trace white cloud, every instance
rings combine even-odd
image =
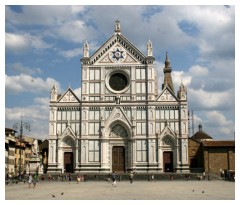
[[[27,74],[28,75],[39,74],[41,73],[41,69],[39,68],[31,68],[27,66],[23,66],[22,63],[15,63],[11,64],[5,65],[7,66],[5,67],[17,73]]]
[[[221,112],[217,111],[210,111],[206,113],[206,116],[208,120],[208,122],[210,126],[216,124],[220,127],[225,126],[227,127],[231,125],[232,123],[232,121],[228,121],[226,118]]]
[[[11,7],[6,6],[6,9],[7,23],[10,22],[11,24],[20,25],[36,25],[53,26],[60,25],[71,19],[71,11],[76,11],[76,7],[75,10],[69,6],[49,5],[37,5],[39,6],[32,5],[28,5],[26,6],[21,6],[22,10],[22,12],[14,12],[14,11],[9,8]]]
[[[21,35],[9,33],[5,33],[5,44],[6,50],[8,50],[14,52],[19,52],[19,53],[29,48],[30,43],[28,39]]]
[[[45,80],[44,80],[40,78],[34,78],[28,75],[22,74],[21,74],[17,76],[11,76],[5,75],[5,85],[6,93],[9,94],[17,94],[25,92],[29,92],[34,93],[38,92],[39,94],[42,92],[50,92],[50,88],[51,88],[53,84],[60,88],[60,84],[53,79],[52,78],[48,78]]]
[[[41,37],[31,35],[26,33],[27,34],[19,34],[9,33],[5,33],[5,44],[6,50],[11,52],[18,53],[22,53],[32,48],[39,50],[44,49],[51,48],[52,46],[41,39]]]
[[[50,48],[53,46],[48,43],[44,42],[41,38],[42,37],[34,36],[29,34],[25,34],[25,37],[28,38],[31,43],[31,46],[34,48],[39,50],[44,49]]]
[[[217,139],[233,140],[234,138],[234,133],[235,129],[234,126],[234,122],[231,120],[226,119],[225,115],[222,112],[218,111],[210,111],[205,113],[205,118],[204,123],[209,133],[214,139],[218,138]]]
[[[234,91],[232,90],[234,89],[221,92],[208,92],[202,89],[195,90],[191,88],[188,88],[188,99],[192,109],[197,110],[216,110],[227,109],[231,110],[234,109],[234,101],[233,96],[234,98]]]
[[[72,15],[73,14],[76,14],[81,13],[85,11],[86,7],[81,5],[73,5],[75,6],[70,6],[71,10]]]
[[[87,26],[84,21],[78,20],[74,20],[67,22],[51,31],[54,33],[52,34],[62,38],[67,41],[79,43],[82,43],[88,39],[100,38],[99,37],[99,33],[91,26]]]
[[[203,77],[208,75],[209,73],[208,68],[197,65],[193,65],[195,66],[190,67],[189,71],[192,76],[197,77]]]
[[[37,97],[33,99],[35,100],[34,101],[35,103],[45,107],[48,107],[49,105],[49,100],[51,100],[47,97],[43,98]]]
[[[192,77],[183,71],[173,71],[172,74],[172,80],[174,85],[175,91],[176,92],[181,84],[182,82],[184,86],[187,87],[190,85],[192,81]]]
[[[150,37],[154,44],[159,46],[155,47],[155,51],[162,49],[167,50],[172,47],[176,50],[183,49],[187,47],[195,46],[199,49],[201,56],[198,58],[202,60],[207,57],[215,57],[222,52],[221,57],[234,53],[234,7],[227,8],[223,6],[183,6],[153,7],[156,9],[149,9],[149,6],[103,6],[22,6],[23,12],[17,13],[6,7],[6,12],[7,20],[12,23],[25,24],[41,24],[47,28],[47,33],[45,30],[44,35],[51,35],[52,38],[63,38],[68,41],[77,42],[92,41],[113,34],[115,17],[109,18],[109,16],[121,16],[122,33],[128,37],[140,50],[146,50],[145,44]],[[199,33],[194,37],[183,31],[178,25],[183,21],[194,24]],[[134,30],[132,22],[138,27]],[[101,15],[106,12],[109,15]],[[151,31],[151,33],[145,32],[147,30]],[[83,15],[80,19],[78,15]]]
[[[227,119],[224,113],[220,111],[212,110],[210,111],[203,111],[199,112],[199,111],[194,112],[194,124],[193,128],[192,126],[192,121],[190,121],[190,136],[191,136],[200,130],[199,129],[198,127],[200,123],[202,126],[202,130],[213,138],[213,140],[233,140],[234,138],[234,132],[235,130],[234,121],[230,119]],[[194,133],[192,133],[192,127],[194,130]]]
[[[64,56],[64,57],[69,59],[75,57],[75,56],[79,56],[79,58],[81,53],[82,55],[82,49],[80,48],[75,48],[75,49],[60,51],[59,54],[63,56]]]

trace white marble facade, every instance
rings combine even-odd
[[[48,172],[53,173],[57,172],[88,173],[108,173],[114,170],[118,172],[127,172],[133,169],[140,173],[185,172],[189,172],[188,161],[188,110],[186,89],[182,83],[176,94],[172,83],[170,62],[166,54],[165,68],[155,68],[154,62],[152,41],[147,42],[146,56],[141,52],[121,33],[120,22],[116,21],[114,34],[93,54],[89,56],[89,44],[85,42],[83,48],[83,57],[81,61],[82,71],[81,98],[77,97],[72,89],[68,88],[60,97],[56,85],[52,87],[50,103]],[[159,87],[156,69],[163,69],[164,81]]]

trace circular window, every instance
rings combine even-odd
[[[114,90],[119,91],[123,90],[128,84],[128,81],[125,75],[121,73],[116,73],[112,75],[111,76],[109,80],[109,83],[110,87]]]
[[[108,74],[106,80],[106,85],[108,89],[112,92],[117,93],[121,93],[125,92],[128,89],[129,85],[129,78],[127,74],[125,72],[118,70],[119,71],[115,71]]]

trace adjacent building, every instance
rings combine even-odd
[[[7,177],[7,172],[9,177],[14,177],[19,176],[19,172],[21,175],[26,174],[28,174],[30,170],[30,166],[29,165],[32,155],[32,149],[35,140],[37,141],[37,144],[41,144],[43,142],[40,140],[36,140],[37,139],[29,137],[25,136],[24,135],[20,141],[19,136],[16,136],[17,131],[13,129],[9,128],[5,128],[5,174]],[[42,159],[41,157],[40,155],[40,159]]]
[[[228,140],[216,141],[210,136],[202,130],[202,125],[199,125],[199,131],[194,134],[189,140],[189,166],[191,172],[199,172],[214,173],[220,175],[223,170],[235,170],[235,140]]]

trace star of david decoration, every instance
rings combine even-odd
[[[115,58],[117,61],[122,58],[123,60],[124,56],[123,58],[123,52],[125,51],[120,51],[117,47],[116,51],[111,52],[113,53],[112,59],[113,58]]]

